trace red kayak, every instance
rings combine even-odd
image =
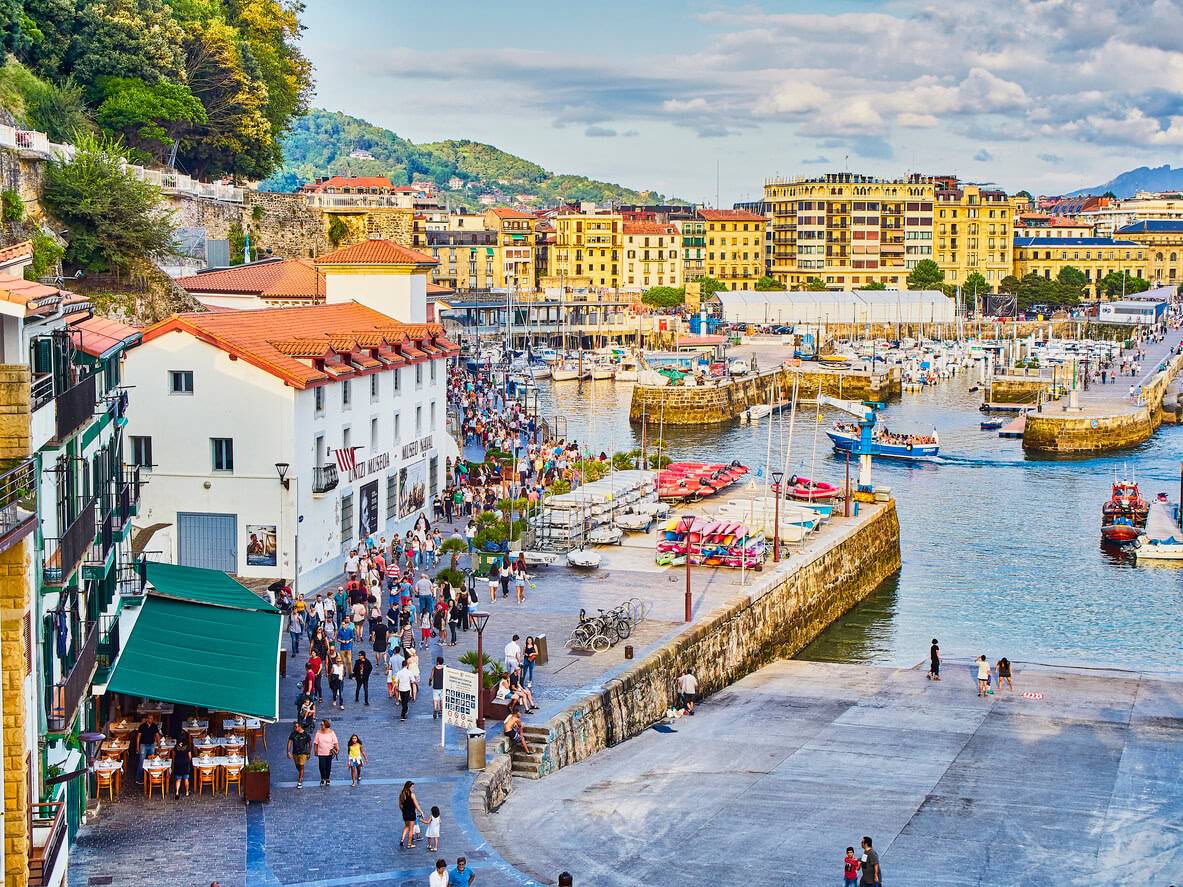
[[[817,481],[793,475],[789,480],[789,496],[793,499],[807,501],[825,501],[833,498],[840,492],[835,485],[822,481]]]

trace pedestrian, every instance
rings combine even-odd
[[[351,785],[355,787],[360,785],[363,764],[368,766],[368,758],[365,751],[364,745],[356,733],[351,735],[347,744],[347,757],[351,778]]]
[[[420,618],[421,647],[425,649],[429,648],[432,631],[431,617],[428,611],[423,611]]]
[[[490,566],[488,576],[488,586],[490,603],[495,603],[497,599],[497,594],[499,583],[499,575],[497,570]]]
[[[978,697],[987,696],[990,679],[990,666],[984,653],[978,659],[976,663],[977,667]]]
[[[369,707],[368,694],[368,682],[372,673],[373,665],[368,659],[364,650],[359,652],[359,657],[354,666],[352,675],[355,682],[355,703],[359,701],[359,697],[364,694],[364,705]]]
[[[509,593],[510,585],[512,578],[511,560],[506,555],[502,560],[498,570],[498,576],[501,592],[503,598],[509,598]]]
[[[373,651],[375,655],[375,661],[382,663],[385,659],[387,651],[387,627],[384,619],[380,619],[373,625],[371,633]]]
[[[448,875],[446,860],[442,859],[437,859],[434,870],[429,877],[429,887],[449,887],[449,873]]]
[[[160,728],[155,722],[155,715],[147,715],[136,730],[136,741],[139,754],[139,767],[136,774],[136,783],[141,785],[143,778],[143,764],[145,760],[155,754],[157,741],[160,735]]]
[[[320,728],[313,739],[313,750],[318,758],[321,786],[329,786],[331,779],[332,760],[339,754],[339,741],[328,719],[322,719]]]
[[[388,698],[393,698],[395,694],[396,678],[396,673],[391,661],[388,661],[385,666],[386,681],[388,689]]]
[[[400,716],[400,720],[406,720],[408,707],[411,700],[411,694],[413,686],[413,675],[408,665],[410,659],[405,659],[402,667],[398,672],[396,676],[396,687],[398,691],[401,709]]]
[[[860,865],[858,858],[855,856],[853,847],[846,847],[846,855],[843,861],[844,877],[844,887],[853,887],[857,884]]]
[[[440,821],[440,810],[438,806],[433,806],[429,815],[421,820],[421,823],[427,827],[424,833],[426,840],[426,851],[439,853]]]
[[[314,650],[308,661],[308,672],[311,676],[311,683],[310,692],[317,702],[322,701],[322,683],[323,661],[320,655]]]
[[[311,737],[306,731],[302,722],[297,719],[288,738],[287,747],[287,757],[294,762],[297,772],[297,788],[302,788],[305,766],[311,751]]]
[[[1002,657],[996,664],[996,670],[999,682],[997,690],[1001,691],[1004,680],[1013,693],[1012,669],[1011,664],[1006,657]]]
[[[344,711],[343,698],[343,684],[345,677],[345,670],[344,665],[339,655],[335,655],[331,663],[329,670],[329,683],[331,694],[332,704]]]
[[[558,883],[559,887],[573,887],[573,877],[570,872],[564,871],[558,875]]]
[[[294,658],[299,652],[299,646],[300,638],[304,631],[304,616],[299,612],[294,611],[289,615],[288,631],[291,643],[291,654]]]
[[[514,570],[513,579],[516,595],[516,599],[519,604],[524,603],[525,599],[525,593],[527,578],[525,572],[521,570]]]
[[[461,623],[463,610],[463,602],[466,598],[466,593],[460,592],[458,598],[448,611],[449,646],[455,646],[457,643],[457,629]],[[443,644],[443,638],[441,635],[441,644]]]
[[[930,647],[930,670],[928,674],[928,679],[940,681],[940,653],[938,639],[934,637]]]
[[[521,679],[524,686],[528,688],[532,688],[532,681],[535,664],[538,657],[538,650],[536,642],[533,636],[527,636],[523,650],[521,664]]]
[[[459,857],[456,862],[456,866],[451,872],[450,887],[467,887],[472,884],[475,877],[475,872],[471,869],[467,868],[465,857]]]
[[[861,879],[860,883],[861,887],[881,887],[881,871],[878,854],[873,848],[871,836],[864,836],[861,841],[861,846],[863,853],[860,862]]]
[[[343,622],[338,632],[338,648],[345,670],[345,674],[351,674],[353,666],[353,652],[356,633],[352,622],[347,620]]]
[[[444,667],[444,660],[442,656],[438,656],[435,664],[430,675],[430,681],[432,689],[433,709],[433,720],[442,716],[443,687]]]
[[[399,796],[399,805],[403,822],[403,829],[400,838],[400,849],[414,849],[414,841],[418,818],[424,814],[414,793],[414,781],[407,780]]]
[[[190,796],[190,786],[192,754],[186,739],[182,738],[176,745],[173,755],[172,774],[174,781],[174,799],[180,798],[180,791],[183,783],[186,797]]]
[[[677,689],[679,701],[679,708],[691,715],[695,714],[694,706],[697,699],[697,679],[691,670],[687,669],[677,680]]]
[[[411,672],[412,676],[412,689],[411,702],[417,701],[419,685],[421,677],[421,671],[417,652],[413,646],[407,652],[407,666]]]
[[[510,642],[505,645],[504,652],[505,672],[512,674],[518,671],[521,666],[522,658],[522,650],[519,644],[519,634],[514,634]]]

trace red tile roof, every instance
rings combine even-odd
[[[201,293],[256,295],[262,298],[305,298],[311,301],[323,301],[325,292],[324,275],[318,271],[312,261],[302,258],[271,260],[224,269],[214,270],[175,279],[178,285],[190,292]]]
[[[24,241],[17,244],[1,249],[0,250],[0,265],[12,263],[24,259],[31,259],[33,255],[33,247],[31,241]]]
[[[370,265],[437,265],[438,260],[424,253],[391,242],[387,240],[373,239],[337,249],[316,259],[316,265],[347,264]]]
[[[697,212],[701,218],[707,221],[767,221],[766,217],[744,210],[708,209],[701,209]]]
[[[508,208],[497,208],[491,210],[498,218],[505,219],[534,219],[534,213],[520,211]]]
[[[623,224],[623,233],[626,235],[678,235],[677,229],[672,225],[646,221],[638,221],[634,222],[626,221]]]
[[[0,303],[9,303],[23,308],[24,317],[55,312],[60,308],[67,309],[73,307],[81,311],[90,304],[87,299],[74,293],[8,274],[0,273]]]
[[[375,341],[371,334],[379,333],[384,340],[405,349],[413,349],[408,340],[430,338],[449,354],[460,350],[444,336],[443,328],[435,324],[404,324],[357,302],[302,307],[274,308],[224,313],[190,313],[175,315],[148,328],[142,336],[145,343],[174,331],[186,332],[279,378],[293,387],[301,389],[356,372],[350,367],[326,363],[322,370],[308,362],[331,353],[350,355],[359,345],[356,340]]]
[[[142,336],[141,331],[117,321],[101,316],[90,316],[69,325],[69,329],[76,348],[93,357],[102,358],[122,348],[127,348],[139,343]]]
[[[426,292],[429,297],[454,293],[454,288],[428,281],[426,285]]]
[[[389,177],[377,176],[333,176],[322,182],[312,183],[306,186],[306,190],[314,192],[326,191],[330,189],[355,189],[362,188],[371,189],[375,188],[393,190],[394,186]]]

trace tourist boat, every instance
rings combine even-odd
[[[1103,541],[1115,544],[1129,544],[1137,541],[1147,523],[1150,506],[1142,497],[1136,482],[1116,480],[1112,483],[1110,499],[1102,504],[1101,534]]]
[[[940,446],[939,436],[935,428],[931,435],[899,434],[891,432],[882,425],[873,430],[870,456],[903,459],[924,459],[938,455]],[[845,452],[860,453],[860,433],[858,424],[836,423],[833,429],[826,432],[832,442],[836,452]]]
[[[838,487],[827,482],[800,477],[794,475],[788,479],[788,495],[790,499],[810,501],[826,501],[834,498],[839,492]]]
[[[733,461],[730,465],[719,463],[673,462],[658,474],[658,499],[680,501],[694,501],[717,493],[735,483],[748,472],[747,467]]]

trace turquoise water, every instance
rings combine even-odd
[[[1149,443],[1111,457],[1079,460],[1050,460],[1025,457],[1020,441],[1000,440],[995,432],[978,431],[980,394],[968,393],[969,378],[959,378],[888,406],[881,418],[893,429],[918,432],[939,429],[943,451],[938,463],[910,466],[876,461],[873,482],[894,489],[902,532],[902,570],[805,650],[804,658],[908,666],[927,658],[928,641],[936,635],[946,657],[1007,656],[1013,660],[1132,668],[1183,674],[1177,620],[1183,609],[1183,571],[1169,566],[1140,566],[1099,546],[1099,514],[1114,473],[1132,470],[1147,497],[1161,490],[1177,499],[1183,429],[1165,425]],[[640,430],[627,422],[630,385],[606,382],[559,383],[558,400],[547,382],[539,393],[539,412],[563,421],[568,435],[610,452],[640,445]],[[734,424],[708,429],[665,429],[666,449],[673,458],[739,460],[755,469],[764,467],[768,445],[768,424]],[[804,405],[798,417],[790,453],[795,472],[838,481],[845,470],[820,430],[814,452],[815,407]],[[787,418],[774,427],[776,441],[787,437]],[[823,428],[842,415],[823,411]],[[650,446],[658,430],[650,425]]]

